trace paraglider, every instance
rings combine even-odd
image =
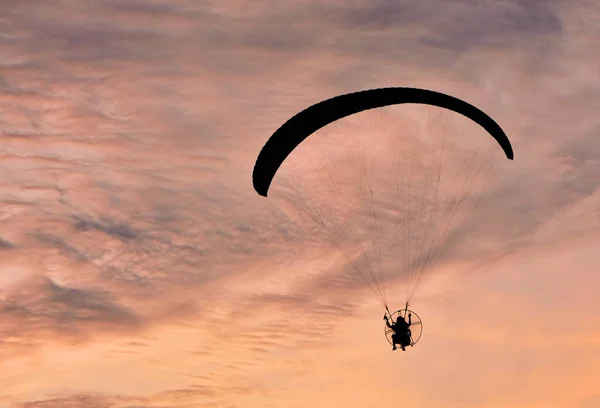
[[[396,344],[400,344],[402,350],[405,351],[405,347],[411,345],[411,330],[410,330],[412,314],[410,312],[408,315],[409,320],[408,322],[401,316],[397,316],[396,321],[390,325],[387,315],[384,315],[384,320],[386,321],[386,325],[395,333],[391,336],[393,345],[393,350],[396,350]]]
[[[405,351],[405,348],[409,346],[414,346],[420,338],[422,330],[422,323],[418,315],[415,314],[415,319],[413,320],[413,312],[408,309],[408,305],[407,303],[405,309],[396,311],[391,315],[388,310],[386,315],[385,313],[383,317],[386,324],[385,334],[388,341],[393,347],[392,351],[397,349],[396,345],[400,345],[402,350]],[[410,327],[417,328],[418,332],[414,334]],[[408,321],[406,320],[406,316],[408,316]]]
[[[341,95],[315,104],[295,115],[273,133],[258,155],[253,171],[253,187],[259,195],[267,197],[275,177],[290,155],[316,131],[341,119],[368,110],[402,104],[416,104],[440,107],[469,119],[487,132],[488,137],[470,137],[473,132],[434,132],[404,132],[385,139],[382,128],[371,133],[372,143],[348,135],[320,137],[316,143],[332,145],[326,149],[327,156],[319,161],[316,155],[302,155],[299,161],[300,170],[283,172],[290,177],[283,193],[295,216],[302,214],[315,223],[324,234],[318,233],[345,255],[344,268],[354,277],[372,289],[385,307],[386,337],[395,350],[398,344],[403,350],[419,341],[422,329],[421,318],[407,307],[426,273],[448,248],[450,225],[460,212],[459,207],[468,200],[471,192],[476,196],[481,193],[475,180],[481,174],[484,183],[488,181],[486,167],[496,160],[497,148],[489,157],[482,154],[489,139],[501,148],[506,158],[513,160],[512,146],[502,128],[484,112],[462,100],[442,93],[423,89],[395,87],[375,89]],[[393,313],[389,313],[384,284],[385,271],[401,270],[407,284],[406,307]],[[450,163],[453,172],[441,170]],[[400,259],[405,264],[401,269],[396,266]],[[364,147],[367,143],[371,149],[370,155]],[[320,170],[315,168],[319,163],[324,167]],[[467,218],[473,209],[464,212]],[[315,237],[310,229],[311,239]],[[344,157],[343,146],[347,153]]]

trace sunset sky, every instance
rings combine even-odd
[[[0,407],[33,408],[328,408],[332,407],[495,408],[600,408],[600,131],[600,2],[593,0],[419,1],[381,0],[279,1],[197,0],[0,0]],[[382,305],[368,288],[349,284],[338,255],[292,231],[252,187],[251,175],[256,156],[269,136],[293,114],[320,100],[343,93],[388,86],[421,87],[455,95],[481,108],[500,123],[514,145],[515,157],[466,227],[465,240],[432,271],[411,304],[423,320],[424,335],[414,348],[393,352],[383,336]],[[404,305],[401,274],[386,282],[388,297],[397,306]]]

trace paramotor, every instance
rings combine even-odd
[[[405,309],[401,309],[389,314],[390,321],[395,321],[399,316],[403,318],[408,322],[408,314],[411,313],[410,338],[410,346],[414,346],[418,342],[421,337],[422,333],[422,322],[419,316],[413,311],[406,308]],[[386,338],[390,345],[393,345],[392,338],[394,331],[385,324],[385,334]]]
[[[405,282],[405,301],[408,305],[428,271],[443,257],[452,245],[461,241],[461,226],[474,209],[482,193],[489,188],[501,150],[506,158],[513,160],[513,151],[510,141],[497,123],[481,110],[457,98],[434,91],[412,88],[381,88],[341,95],[318,103],[295,115],[273,133],[258,155],[253,172],[253,185],[256,192],[277,202],[276,206],[306,233],[311,242],[320,242],[324,250],[330,250],[329,245],[343,256],[343,268],[353,277],[373,290],[387,310],[385,283],[386,278]],[[420,111],[428,114],[424,125],[418,123],[409,107],[394,107],[400,104],[418,104]],[[412,346],[420,339],[422,326],[419,318],[413,311]],[[321,134],[312,138],[307,137],[317,131]],[[392,317],[407,312],[403,310],[394,313]]]

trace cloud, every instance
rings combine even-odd
[[[448,278],[441,294],[432,289],[423,296],[427,331],[420,349],[400,362],[380,353],[383,340],[380,307],[369,304],[376,299],[341,268],[341,258],[328,246],[314,241],[252,191],[250,175],[257,152],[274,129],[298,111],[326,97],[363,88],[398,85],[422,86],[454,94],[479,106],[500,122],[515,144],[516,160],[470,220],[450,238],[461,244],[441,262],[432,286],[458,265],[469,271],[466,261],[491,268],[489,258],[526,262],[563,250],[583,236],[598,240],[598,84],[595,3],[522,1],[461,3],[367,1],[310,3],[300,1],[272,3],[163,1],[27,2],[2,0],[0,56],[1,145],[0,206],[1,363],[10,368],[1,379],[4,402],[23,407],[240,406],[296,405],[328,406],[372,403],[397,388],[398,370],[414,373],[406,395],[416,405],[465,404],[492,400],[511,383],[503,375],[514,374],[514,362],[525,357],[514,351],[498,375],[482,362],[501,352],[511,326],[498,315],[500,333],[485,325],[486,314],[472,314],[459,338],[452,338],[441,312],[475,313],[453,308],[457,278]],[[563,268],[587,271],[596,261],[591,254],[582,260],[571,254]],[[543,393],[550,380],[533,381],[538,372],[529,366],[530,401]],[[530,289],[512,302],[544,302],[553,296]],[[531,267],[532,288],[545,278],[549,265]],[[588,372],[557,357],[542,368],[575,367],[584,379]],[[498,297],[493,281],[470,306]],[[393,273],[388,288],[395,302],[400,297],[400,274]],[[484,390],[467,402],[460,394],[474,388]],[[472,368],[456,375],[455,367],[469,360]],[[582,327],[588,327],[592,315],[580,310]],[[526,344],[545,352],[547,344],[534,342]],[[434,400],[428,399],[432,384],[440,391]],[[516,276],[505,295],[518,291]],[[577,339],[595,338],[582,330]],[[488,271],[472,276],[490,280]],[[544,314],[527,315],[532,323]],[[550,333],[541,325],[539,338]],[[579,297],[591,303],[587,291]]]
[[[10,242],[6,240],[0,238],[0,249],[9,249],[13,247],[13,244]]]
[[[451,5],[441,2],[394,1],[384,0],[372,2],[363,2],[349,8],[339,7],[341,19],[346,26],[371,31],[381,31],[397,29],[402,33],[402,27],[411,27],[417,35],[408,34],[409,40],[414,40],[423,45],[455,50],[464,50],[493,45],[502,45],[521,36],[533,36],[546,40],[544,36],[560,34],[561,30],[560,18],[556,8],[557,2],[528,1],[514,1],[501,3],[487,2],[472,3],[468,2],[459,2]],[[435,30],[427,29],[435,26]]]
[[[4,296],[1,311],[3,318],[2,328],[3,338],[10,338],[13,345],[17,345],[21,341],[41,345],[50,338],[55,337],[67,340],[75,340],[87,337],[97,330],[117,331],[125,327],[132,329],[140,324],[138,317],[126,307],[112,300],[110,294],[97,290],[74,288],[60,285],[45,277],[41,277],[23,281]]]
[[[78,218],[74,220],[76,230],[84,231],[93,230],[97,230],[106,233],[107,235],[117,237],[124,240],[128,240],[135,239],[137,235],[131,228],[123,224],[117,224],[109,220],[104,220],[104,222],[100,222]]]

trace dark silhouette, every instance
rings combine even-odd
[[[260,152],[255,164],[252,177],[254,188],[259,195],[266,197],[271,183],[280,166],[297,146],[313,133],[327,125],[340,119],[363,111],[392,105],[405,104],[422,104],[440,107],[460,114],[474,121],[486,130],[496,141],[500,146],[508,159],[513,160],[514,155],[510,141],[500,126],[488,115],[474,106],[464,101],[446,94],[424,89],[401,87],[391,87],[361,91],[337,96],[312,105],[291,118],[273,133]]]
[[[405,347],[411,345],[411,331],[409,327],[412,325],[411,319],[412,315],[410,312],[408,315],[408,324],[402,316],[398,316],[395,323],[390,324],[389,320],[387,315],[384,315],[384,318],[388,327],[393,330],[394,334],[392,336],[393,350],[396,350],[396,344],[400,345],[402,350],[405,351]]]

